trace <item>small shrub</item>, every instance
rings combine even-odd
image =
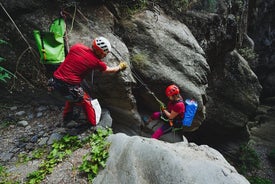
[[[89,140],[89,144],[91,147],[91,151],[83,157],[83,161],[80,167],[79,168],[80,171],[86,174],[87,174],[89,183],[90,182],[92,182],[93,178],[98,174],[99,170],[103,169],[106,165],[106,162],[109,155],[108,156],[108,152],[110,145],[110,143],[105,140],[108,135],[112,134],[112,133],[111,129],[98,129],[96,133],[96,134],[91,135],[90,139]]]
[[[83,163],[80,167],[80,171],[82,171],[88,175],[88,180],[91,181],[101,168],[105,167],[105,163],[107,159],[108,155],[108,149],[110,144],[104,140],[108,135],[112,133],[111,129],[97,129],[95,133],[83,140],[81,140],[76,136],[72,136],[66,135],[60,140],[55,142],[52,146],[52,148],[48,155],[45,156],[43,150],[37,150],[32,153],[31,159],[35,159],[44,156],[46,157],[39,166],[38,170],[31,173],[27,176],[26,184],[36,184],[40,183],[47,175],[51,173],[56,165],[61,162],[69,156],[74,151],[82,147],[86,144],[89,143],[91,147],[91,152],[86,155],[83,159]],[[26,159],[30,159],[29,157]]]
[[[19,182],[17,181],[13,181],[8,178],[10,174],[7,172],[7,168],[3,166],[0,164],[0,184],[19,184]]]
[[[243,174],[247,174],[248,172],[252,172],[257,169],[259,169],[260,165],[260,160],[257,154],[254,149],[247,145],[243,145],[240,147],[239,154],[240,172]]]
[[[268,179],[257,177],[252,177],[248,178],[248,179],[251,184],[272,184],[272,181]]]
[[[15,75],[8,70],[0,66],[0,79],[1,81],[6,83],[8,81],[5,79],[11,79],[11,77],[16,77]],[[1,39],[0,40],[0,44],[8,44],[7,42]],[[0,56],[0,62],[5,61],[5,58],[4,58]]]
[[[15,124],[15,122],[8,120],[4,120],[0,122],[0,129],[2,129],[3,127],[3,129],[8,127],[9,126],[13,124]]]
[[[57,141],[52,145],[52,149],[45,160],[39,165],[39,170],[37,170],[31,173],[27,176],[27,184],[33,184],[40,183],[46,176],[48,174],[52,173],[53,170],[55,166],[59,163],[63,161],[63,159],[70,155],[76,149],[81,147],[81,142],[78,138],[77,136],[73,136],[65,135],[61,140]],[[42,156],[43,152],[37,151],[38,152],[33,152],[33,157],[38,157]]]
[[[120,5],[120,7],[122,7],[121,11],[120,11],[123,15],[123,17],[127,17],[144,9],[148,6],[148,3],[151,3],[147,0],[130,0],[124,1],[126,0],[122,0],[118,1]]]
[[[248,61],[249,61],[253,60],[257,58],[257,54],[255,53],[253,49],[246,47],[244,48],[242,48],[238,49],[239,54],[245,59]]]
[[[131,59],[134,64],[139,68],[145,68],[146,64],[148,61],[148,56],[144,54],[138,53],[140,54],[136,54],[132,56],[132,59]]]

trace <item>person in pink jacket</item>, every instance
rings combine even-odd
[[[147,124],[151,122],[152,120],[156,120],[160,119],[164,121],[164,124],[153,133],[152,138],[158,139],[163,135],[167,133],[172,131],[172,127],[181,127],[182,125],[182,119],[184,118],[185,108],[185,104],[184,104],[182,96],[180,95],[180,91],[178,87],[176,85],[172,84],[173,85],[170,85],[166,88],[165,93],[169,100],[168,105],[167,103],[167,108],[163,105],[161,108],[161,112],[154,112],[147,121],[146,117],[143,121]]]

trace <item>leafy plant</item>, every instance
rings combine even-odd
[[[16,76],[8,70],[0,66],[0,80],[4,82],[7,82],[6,79],[11,79],[11,77],[15,77],[16,79]],[[7,42],[1,39],[0,40],[0,44],[8,44]],[[5,61],[5,58],[1,57],[0,58],[0,62]]]
[[[240,147],[239,154],[240,172],[243,174],[247,174],[248,172],[252,172],[257,169],[259,169],[260,165],[260,161],[259,157],[255,151],[255,150],[250,147],[251,146],[245,145],[243,145]]]
[[[121,11],[120,11],[123,15],[123,17],[128,17],[128,16],[138,12],[139,11],[143,10],[144,9],[148,6],[149,1],[147,0],[130,0],[124,1],[126,0],[122,0],[118,1],[120,5],[121,9]]]
[[[161,0],[162,2],[167,3],[171,6],[169,8],[174,12],[178,12],[182,13],[186,11],[191,9],[193,5],[195,5],[199,3],[201,1],[195,0],[177,0],[167,1],[163,1]]]
[[[248,179],[251,184],[272,184],[272,181],[268,179],[257,177],[249,177]]]
[[[4,166],[0,165],[0,176],[1,178],[6,176],[7,172],[6,174],[6,168]]]
[[[47,150],[44,148],[39,148],[33,151],[32,152],[30,156],[26,153],[20,153],[18,156],[18,162],[21,163],[25,163],[31,160],[40,159],[45,155]]]
[[[65,135],[61,140],[57,141],[52,145],[52,149],[51,151],[45,160],[39,165],[39,170],[35,171],[31,173],[27,176],[27,183],[32,184],[40,183],[45,177],[46,175],[51,173],[56,165],[63,160],[66,156],[70,155],[73,151],[80,147],[81,147],[81,143],[77,136],[73,136]],[[37,156],[40,155],[39,151],[38,153],[34,154]]]
[[[215,0],[208,0],[209,8],[208,6],[209,12],[215,12],[215,10],[217,6],[217,1]]]
[[[253,60],[257,58],[257,54],[255,53],[253,49],[246,47],[238,49],[238,51],[242,57],[248,61],[249,61]]]
[[[92,182],[93,178],[98,174],[99,170],[104,168],[106,165],[106,161],[108,157],[108,151],[110,144],[110,143],[105,140],[107,136],[111,134],[112,133],[111,129],[98,129],[96,134],[91,135],[89,139],[89,144],[91,147],[91,151],[83,157],[83,161],[80,167],[79,168],[80,171],[87,174],[89,183],[90,182]]]
[[[148,56],[146,54],[138,53],[139,54],[134,54],[131,59],[133,63],[134,64],[139,68],[145,68],[146,66],[146,62],[148,65],[147,61],[148,63]]]
[[[8,178],[9,174],[7,171],[7,168],[1,165],[0,166],[0,184],[19,184],[19,182],[17,181],[13,181]]]
[[[20,153],[18,156],[18,163],[25,163],[31,160],[31,159],[28,155],[27,153]]]
[[[52,145],[52,149],[46,157],[39,166],[39,169],[31,173],[27,177],[27,184],[36,184],[41,182],[46,176],[46,175],[51,173],[56,165],[61,162],[74,151],[79,148],[83,147],[84,145],[89,143],[91,147],[91,152],[87,154],[84,158],[83,163],[80,170],[84,172],[90,172],[92,173],[87,173],[89,178],[88,179],[89,181],[98,173],[99,169],[105,166],[105,162],[107,158],[108,154],[109,143],[105,142],[104,140],[108,135],[112,133],[111,129],[97,129],[97,131],[93,134],[84,140],[80,140],[77,136],[73,136],[65,135],[61,140],[57,141]],[[32,158],[40,157],[45,152],[41,151],[37,151],[32,153]]]
[[[4,120],[0,122],[0,129],[3,128],[5,128],[9,126],[10,125],[15,124],[15,123],[9,120]]]

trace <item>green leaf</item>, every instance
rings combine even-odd
[[[9,43],[4,40],[0,39],[0,44],[7,44]]]
[[[0,62],[5,61],[7,59],[0,57]]]

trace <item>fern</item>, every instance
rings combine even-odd
[[[11,79],[11,77],[15,77],[16,79],[16,76],[8,70],[0,66],[0,80],[3,82],[7,82],[6,78],[7,79]],[[4,40],[0,39],[0,44],[7,44],[9,43]],[[5,61],[5,58],[1,57],[0,58],[0,62]]]

